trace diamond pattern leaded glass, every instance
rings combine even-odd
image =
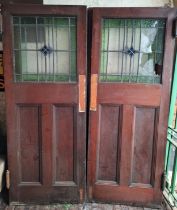
[[[102,19],[102,33],[101,52],[100,75],[100,82],[118,82],[141,83],[160,83],[161,81],[162,70],[163,60],[164,36],[165,24],[165,20],[161,19],[109,19],[105,18],[107,19]]]
[[[14,78],[16,82],[24,82],[22,81],[29,82],[75,82],[76,80],[76,24],[76,17],[37,17],[33,17],[13,16],[13,29],[14,55]]]
[[[46,56],[53,52],[53,49],[51,47],[44,45],[45,46],[40,49],[41,53],[45,54],[43,55]]]

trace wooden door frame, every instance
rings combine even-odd
[[[43,100],[39,97],[40,98],[34,100],[33,93],[38,85],[38,83],[23,83],[24,86],[25,84],[25,88],[29,93],[27,98],[23,93],[20,97],[20,88],[21,83],[15,83],[13,77],[13,52],[12,29],[12,15],[19,15],[23,16],[31,15],[56,16],[58,15],[67,16],[69,15],[74,16],[78,19],[77,26],[77,73],[78,77],[77,79],[77,83],[73,84],[73,91],[70,91],[71,95],[73,93],[77,93],[76,97],[71,97],[71,99],[67,99],[71,96],[62,96],[61,101],[66,102],[70,100],[78,104],[77,114],[78,126],[77,130],[78,134],[77,150],[79,155],[75,157],[79,166],[77,169],[78,177],[77,181],[80,192],[80,198],[79,193],[74,197],[78,196],[78,202],[84,202],[85,183],[85,179],[86,141],[86,123],[82,123],[86,121],[86,111],[79,112],[80,97],[81,95],[82,101],[82,107],[86,102],[86,94],[84,97],[82,94],[84,89],[82,91],[80,96],[80,89],[85,88],[86,93],[86,82],[82,83],[82,87],[80,87],[79,83],[79,75],[86,77],[86,29],[86,6],[66,6],[48,5],[14,4],[5,4],[3,7],[3,27],[4,31],[3,42],[4,51],[3,58],[5,80],[6,107],[7,113],[7,127],[8,163],[8,167],[12,177],[11,182],[10,199],[13,191],[13,201],[18,201],[17,185],[18,181],[15,171],[17,168],[16,157],[14,153],[13,142],[14,130],[13,126],[15,125],[15,117],[16,113],[13,112],[12,105],[14,106],[15,100],[16,95],[18,95],[18,100],[22,101],[23,97],[25,97],[25,103],[30,103],[31,99],[34,103],[38,103],[37,101]],[[49,173],[47,171],[43,171],[49,174],[45,177],[46,189],[44,196],[48,194],[47,189],[49,185],[51,173],[49,168]],[[49,141],[51,133],[44,138],[45,145],[44,148],[47,152],[48,148],[46,147],[53,148]],[[47,164],[51,161],[49,157],[42,160]],[[52,117],[46,116],[45,120],[49,120],[52,124],[51,118]],[[55,84],[48,83],[48,87],[55,87]],[[61,84],[61,89],[66,87],[66,84]],[[43,110],[44,111],[48,109],[46,105]],[[42,129],[45,129],[46,123],[45,122]],[[19,92],[19,94],[14,95],[15,91]],[[57,93],[53,93],[56,97],[58,97]],[[45,83],[43,87],[45,93]],[[45,101],[47,104],[47,99]]]
[[[153,202],[160,203],[162,199],[161,184],[161,177],[163,173],[164,169],[164,161],[165,153],[166,137],[168,117],[168,110],[170,97],[171,79],[172,81],[173,60],[174,40],[172,37],[172,31],[173,21],[176,17],[177,11],[175,8],[111,8],[93,8],[92,11],[93,14],[92,19],[92,30],[91,67],[91,75],[97,74],[99,75],[100,64],[101,34],[101,19],[104,18],[161,18],[166,19],[165,39],[163,65],[163,69],[164,69],[162,77],[162,84],[155,84],[154,87],[162,96],[159,102],[160,104],[159,122],[161,129],[158,129],[158,134],[157,145],[154,147],[157,148],[155,160],[156,159],[155,165],[157,166],[155,173],[155,180],[154,187],[149,193],[145,195],[142,190],[137,191],[142,199],[142,203],[149,199],[153,204]],[[88,193],[90,201],[94,200],[109,201],[116,202],[115,192],[112,192],[111,189],[105,187],[108,191],[107,190],[106,200],[99,192],[99,187],[95,185],[96,179],[95,175],[96,167],[96,163],[97,143],[96,145],[98,134],[97,132],[98,128],[98,113],[93,110],[90,110],[89,119],[89,141],[88,164],[88,175],[87,179],[88,185]],[[128,177],[128,172],[126,168],[122,175],[121,180],[122,184],[127,181]],[[129,194],[127,191],[127,195],[122,198],[122,201],[127,202],[131,199],[128,198],[132,196],[136,192]],[[128,141],[124,148],[124,158],[126,154],[129,159],[130,154],[125,153],[125,151],[129,151]],[[95,90],[100,97],[105,93],[99,92],[97,88]],[[98,80],[98,87],[105,84],[110,84],[108,83],[100,83]],[[135,88],[140,88],[142,84],[135,84]],[[98,100],[96,109],[98,110]],[[130,138],[126,135],[126,139]],[[121,192],[117,190],[117,193],[121,193]],[[91,94],[91,101],[93,96]],[[131,113],[129,113],[131,118]],[[127,190],[122,190],[122,192]],[[152,193],[153,195],[148,194]]]

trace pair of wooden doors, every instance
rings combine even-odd
[[[86,45],[87,25],[87,7],[73,6],[6,5],[3,12],[4,38],[4,60],[7,109],[8,157],[8,167],[10,171],[10,202],[22,202],[33,203],[98,201],[107,202],[125,202],[149,204],[159,204],[162,198],[161,187],[161,176],[163,172],[163,168],[170,88],[172,73],[174,44],[172,34],[172,24],[176,14],[176,9],[142,8],[95,8],[91,10],[92,45]],[[88,59],[92,65],[87,74],[86,54],[87,48],[91,49],[91,55]],[[88,121],[89,127],[86,123],[86,114],[89,109]],[[90,90],[87,102],[87,84]],[[89,131],[87,147],[86,138],[87,129]]]

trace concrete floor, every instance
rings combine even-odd
[[[8,202],[8,193],[5,189],[2,195],[0,192],[0,210],[167,210],[166,203],[164,202],[162,202],[163,208],[153,208],[139,207],[135,207],[123,205],[119,205],[115,204],[114,205],[108,204],[92,203],[80,204],[66,204],[40,205],[12,205],[8,206],[6,203]],[[175,210],[177,210],[176,208]]]
[[[89,203],[85,205],[84,206],[80,204],[78,205],[64,204],[60,205],[56,205],[38,206],[40,205],[34,206],[4,206],[0,207],[0,210],[160,210],[158,209],[152,208],[134,207],[122,205],[118,205],[102,204],[93,203],[91,204]]]

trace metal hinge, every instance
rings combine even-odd
[[[8,170],[6,170],[6,188],[9,189],[10,189],[10,171]]]
[[[84,198],[83,199],[84,193],[83,188],[80,188],[79,192],[80,194],[80,203],[82,203]]]
[[[163,192],[166,186],[166,181],[167,179],[166,172],[164,171],[161,177],[161,189]]]

